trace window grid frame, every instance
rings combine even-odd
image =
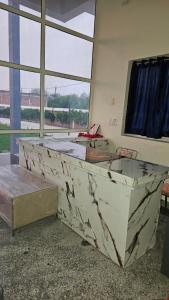
[[[41,0],[41,17],[36,16],[30,13],[15,8],[9,5],[0,2],[0,8],[10,13],[13,13],[19,16],[24,17],[30,20],[40,23],[41,27],[40,46],[40,68],[28,66],[26,65],[13,63],[8,61],[0,60],[0,67],[4,67],[17,69],[22,71],[26,71],[36,73],[40,75],[40,125],[39,129],[10,129],[6,130],[2,129],[0,131],[0,135],[6,134],[33,133],[39,133],[41,137],[48,133],[62,133],[60,132],[67,133],[83,131],[81,132],[88,130],[91,118],[91,104],[93,84],[93,66],[94,48],[96,17],[96,5],[97,1],[95,1],[95,11],[94,32],[94,36],[92,37],[86,35],[60,25],[45,19],[46,13],[46,0]],[[45,123],[44,106],[45,82],[45,75],[51,76],[73,80],[90,83],[89,103],[88,126],[87,128],[83,128],[73,129],[69,128],[49,129],[44,128]],[[56,29],[87,41],[92,42],[93,46],[92,52],[91,79],[87,78],[68,74],[58,72],[45,69],[45,37],[46,31],[45,33],[46,26]]]

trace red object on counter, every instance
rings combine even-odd
[[[81,137],[92,138],[90,139],[95,138],[101,138],[104,136],[96,133],[96,134],[83,133],[79,133],[78,136]]]
[[[100,125],[101,124],[94,123],[96,124],[93,124],[90,128],[88,132],[83,133],[79,133],[79,135],[77,136],[81,137],[92,138],[90,139],[95,138],[102,138],[103,136],[97,133],[99,129]]]

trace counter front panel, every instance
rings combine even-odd
[[[58,216],[62,221],[104,254],[121,267],[127,266],[144,254],[147,250],[153,247],[156,239],[156,232],[159,214],[161,187],[165,178],[167,177],[167,168],[128,159],[119,159],[116,155],[114,156],[98,151],[91,151],[89,156],[86,154],[89,148],[69,142],[60,142],[45,140],[44,139],[37,143],[30,143],[32,141],[20,140],[20,164],[33,172],[39,174],[57,185],[59,191],[58,202]],[[81,149],[82,153],[78,153]]]

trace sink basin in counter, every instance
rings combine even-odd
[[[160,166],[156,164],[151,163],[133,159],[125,158],[123,156],[123,158],[115,160],[95,163],[97,164],[96,165],[101,167],[109,171],[111,171],[116,172],[125,176],[127,176],[134,179],[137,179],[148,176],[149,177],[156,175],[158,175],[165,171],[167,172],[168,171],[168,167]]]

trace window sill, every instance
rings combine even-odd
[[[169,143],[169,137],[167,138],[168,137],[164,137],[160,139],[149,138],[145,136],[143,136],[131,134],[122,133],[122,136],[135,138],[139,139],[143,139],[144,140],[156,142]]]

